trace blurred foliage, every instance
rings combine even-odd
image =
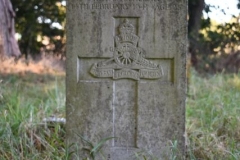
[[[200,26],[197,33],[193,34],[195,33],[189,32],[190,49],[192,65],[200,71],[206,72],[216,72],[220,71],[220,72],[224,70],[229,72],[238,72],[240,69],[236,67],[240,65],[240,15],[238,16],[233,16],[230,22],[227,22],[220,24],[216,22],[209,18],[201,18],[200,22]],[[217,9],[221,10],[224,14],[224,10],[215,6],[211,6],[206,3],[202,11],[208,14],[213,11],[211,10]],[[237,6],[240,10],[240,0],[238,0],[238,6]],[[193,1],[202,1],[200,0],[189,0],[190,4]],[[191,10],[191,8],[188,9]]]
[[[22,53],[26,55],[35,54],[39,54],[41,49],[47,52],[61,53],[64,51],[65,37],[65,30],[64,32],[66,9],[63,4],[67,2],[60,0],[12,0],[13,7],[16,13],[16,30],[21,36],[19,43],[20,48]]]
[[[223,24],[214,24],[214,22],[209,22],[212,24],[206,27],[205,27],[202,33],[200,33],[200,35],[202,38],[208,45],[212,52],[216,54],[220,52],[223,53],[235,52],[238,48],[238,46],[236,49],[236,46],[240,45],[239,41],[240,39],[240,17],[234,17],[231,22]]]
[[[65,46],[66,38],[65,34],[66,12],[66,0],[11,0],[16,14],[16,31],[21,35],[19,42],[21,52],[26,55],[35,55],[41,53],[49,53],[60,54],[63,58],[65,55]],[[224,11],[216,6],[211,6],[204,3],[204,0],[188,0],[189,14],[189,24],[188,28],[189,34],[189,45],[190,43],[189,51],[191,55],[191,59],[192,65],[198,69],[202,69],[205,71],[220,71],[224,66],[220,67],[216,62],[221,58],[224,59],[228,56],[232,56],[232,54],[236,57],[234,54],[238,54],[239,50],[240,28],[240,17],[233,17],[232,21],[224,24],[217,24],[209,18],[204,19],[202,15],[203,12],[207,13],[212,12],[213,9],[218,9]],[[236,7],[240,8],[240,0],[238,0],[238,4]],[[240,64],[240,57],[239,60],[235,62]],[[225,65],[225,62],[220,62]]]

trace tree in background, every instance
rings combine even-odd
[[[236,17],[233,17],[231,21],[223,24],[218,24],[209,18],[204,19],[202,15],[203,12],[207,13],[211,12],[212,9],[216,9],[216,6],[211,6],[204,3],[204,0],[189,0],[189,24],[188,28],[189,34],[189,42],[190,44],[189,51],[191,54],[191,58],[192,64],[196,69],[204,71],[213,72],[220,71],[224,70],[234,72],[238,72],[240,65],[240,48],[239,50],[240,42],[240,15]],[[238,0],[238,7],[240,10],[240,0]],[[224,10],[221,11],[224,12]]]
[[[64,29],[56,27],[57,26],[53,24],[59,24],[64,27],[66,8],[62,4],[67,1],[63,0],[12,0],[13,5],[17,16],[16,23],[16,28],[17,32],[21,34],[21,39],[20,37],[19,43],[22,53],[26,55],[32,55],[40,53],[40,49],[44,49],[44,51],[49,51],[62,53],[66,51],[64,50],[65,36]],[[194,59],[196,59],[196,51],[198,47],[198,32],[201,27],[201,23],[202,11],[204,8],[204,0],[189,0],[189,32],[190,44],[192,52]],[[50,43],[53,46],[49,46]],[[45,41],[49,41],[48,43]]]
[[[15,13],[13,10],[10,0],[0,0],[0,56],[14,56],[18,57],[21,54],[16,40],[15,37],[15,27],[14,23]]]
[[[65,31],[64,29],[66,18],[65,19],[66,10],[65,6],[66,2],[65,0],[12,0],[14,10],[16,13],[16,30],[21,36],[19,40],[19,45],[23,54],[28,55],[37,55],[42,52],[49,53],[56,53],[64,56],[65,52]],[[210,18],[204,19],[203,16],[203,12],[209,13],[214,6],[207,5],[204,0],[189,0],[189,24],[188,28],[189,34],[189,45],[190,43],[189,51],[191,55],[191,59],[193,67],[204,69],[205,71],[210,69],[213,71],[220,71],[222,67],[218,67],[221,62],[218,61],[219,58],[232,56],[233,55],[226,52],[226,47],[232,53],[238,53],[238,48],[235,47],[239,45],[240,40],[239,17],[235,17],[234,21],[223,24],[215,24]],[[240,10],[240,0],[238,0],[238,6]],[[228,64],[231,64],[230,59]]]
[[[65,41],[65,32],[64,30],[66,10],[64,5],[65,1],[63,0],[12,0],[13,7],[16,13],[16,30],[21,36],[19,40],[19,45],[22,52],[25,55],[26,59],[28,55],[36,55],[42,52],[60,53],[64,53]]]
[[[205,4],[204,0],[189,0],[188,2],[188,6],[189,10],[188,13],[189,17],[188,26],[189,43],[190,45],[189,50],[191,54],[191,60],[193,64],[196,64],[197,62],[197,50],[199,47],[199,31],[201,28],[201,23],[202,13],[205,6]]]

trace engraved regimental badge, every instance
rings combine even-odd
[[[143,49],[137,46],[138,45],[139,37],[134,34],[134,26],[126,19],[123,23],[119,25],[119,30],[120,34],[115,37],[115,49],[113,58],[97,63],[93,64],[91,68],[90,72],[93,76],[101,78],[109,78],[118,79],[127,78],[136,80],[145,79],[158,79],[162,77],[164,73],[161,66],[150,61],[145,58],[145,54]]]

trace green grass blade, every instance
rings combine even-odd
[[[81,135],[80,134],[76,134],[85,142],[92,148],[94,148],[94,147],[93,143],[88,140]]]
[[[104,144],[105,143],[109,140],[116,138],[117,137],[107,137],[109,138],[105,138],[100,141],[91,151],[90,154],[95,153],[101,148]]]

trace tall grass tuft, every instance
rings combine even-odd
[[[64,143],[65,133],[64,124],[60,123],[49,123],[43,120],[50,117],[65,118],[65,83],[64,76],[46,75],[28,73],[26,74],[0,75],[0,160],[11,160],[15,159],[26,160],[56,160],[67,160],[71,154],[68,148],[65,148]],[[213,76],[203,77],[192,71],[190,82],[186,111],[187,119],[187,160],[240,160],[240,78],[240,74],[217,74]],[[171,157],[168,159],[179,159],[176,148],[177,143],[173,142],[171,146]],[[138,153],[137,156],[143,159],[148,158]]]
[[[203,78],[193,71],[189,93],[189,96],[187,100],[187,119],[188,147],[188,158],[190,159],[229,160],[240,160],[240,91],[240,74],[217,74],[208,78]]]
[[[19,159],[25,160],[29,159],[62,159],[65,157],[64,138],[64,127],[60,124],[48,124],[42,120],[45,118],[53,116],[64,117],[65,109],[65,96],[64,77],[56,77],[45,75],[29,74],[23,75],[9,75],[1,76],[0,93],[0,159],[6,160]]]

